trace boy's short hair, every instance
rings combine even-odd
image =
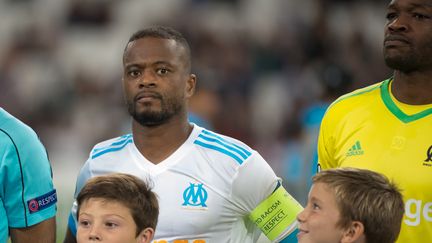
[[[347,228],[352,221],[360,221],[364,226],[366,239],[368,243],[392,243],[396,241],[400,231],[402,219],[404,212],[404,204],[402,195],[399,188],[392,182],[391,182],[383,175],[376,172],[364,169],[348,168],[339,168],[337,169],[331,169],[322,171],[313,177],[313,183],[323,183],[333,190],[337,204],[341,217],[337,225],[343,228]]]
[[[129,209],[137,227],[136,237],[144,229],[149,227],[155,229],[156,229],[159,211],[158,201],[154,192],[152,192],[147,183],[135,176],[121,173],[115,173],[107,175],[94,177],[88,180],[80,192],[77,197],[78,210],[77,211],[77,219],[79,216],[80,205],[91,198],[98,198],[120,203]]]

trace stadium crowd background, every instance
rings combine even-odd
[[[387,0],[149,0],[141,1],[91,0],[0,0],[0,106],[33,127],[37,132],[49,153],[59,200],[57,220],[59,237],[62,238],[72,200],[76,176],[92,147],[97,142],[129,132],[130,120],[123,102],[121,82],[123,49],[130,35],[140,28],[152,25],[169,25],[184,33],[192,46],[193,68],[198,77],[198,91],[191,102],[191,119],[206,127],[241,140],[260,152],[284,181],[286,189],[302,203],[306,200],[310,178],[314,171],[316,139],[320,120],[328,104],[341,94],[387,78],[391,71],[384,66],[381,50]]]

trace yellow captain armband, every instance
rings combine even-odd
[[[298,213],[304,209],[281,185],[277,190],[272,193],[267,199],[262,202],[253,210],[249,216],[249,219],[253,221],[267,237],[267,238],[273,242],[277,242],[281,240],[290,233],[295,230],[297,223],[296,217]]]

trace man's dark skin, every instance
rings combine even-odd
[[[194,74],[190,74],[190,55],[185,48],[174,40],[152,37],[144,37],[128,43],[123,58],[123,85],[124,93],[129,112],[133,118],[132,125],[132,131],[135,145],[144,157],[155,164],[157,164],[165,159],[178,149],[186,141],[192,130],[192,126],[188,123],[187,110],[187,101],[195,93],[196,78]],[[68,228],[64,243],[75,243],[76,239]]]
[[[56,224],[55,217],[49,219],[35,225],[25,228],[10,228],[10,232],[11,242],[16,243],[26,243],[30,242],[35,243],[56,243]]]
[[[384,58],[388,66],[394,70],[394,74],[391,92],[400,102],[412,105],[423,105],[432,103],[432,36],[432,2],[425,0],[394,0],[389,3],[387,14],[387,21],[385,29],[384,50]]]

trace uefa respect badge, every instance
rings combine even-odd
[[[31,199],[27,201],[27,206],[30,213],[31,214],[42,210],[49,207],[57,202],[57,198],[56,191],[55,189],[45,194],[35,198]]]
[[[279,240],[294,230],[297,224],[296,216],[303,210],[303,207],[281,186],[271,195],[253,210],[249,216],[249,217],[262,231],[272,242]]]

